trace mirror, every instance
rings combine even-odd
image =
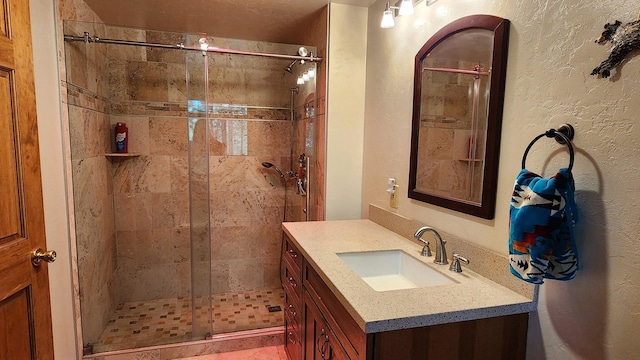
[[[509,20],[487,15],[473,15],[456,20],[440,30],[428,40],[415,57],[414,89],[409,190],[409,197],[414,199],[487,219],[494,218],[497,175],[508,44]]]

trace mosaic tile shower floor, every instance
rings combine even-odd
[[[202,337],[192,338],[192,308],[191,299],[187,297],[122,303],[118,306],[107,325],[98,342],[93,344],[93,353],[160,345],[195,340],[202,340]],[[280,289],[271,289],[217,294],[213,296],[213,309],[212,313],[214,334],[278,326],[282,326],[284,322],[284,291]],[[196,298],[196,311],[199,321],[206,323],[207,315],[207,305],[206,298]],[[270,306],[279,306],[281,310],[272,312],[268,311]]]

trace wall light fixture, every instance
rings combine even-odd
[[[392,5],[391,7],[390,2],[387,2],[383,15],[380,26],[383,28],[393,28],[395,25],[394,16],[406,16],[414,14],[414,6],[420,3],[423,0],[419,0],[414,3],[413,0],[398,0],[393,7]],[[427,6],[431,5],[438,0],[425,0]]]
[[[381,22],[381,28],[391,28],[395,26],[394,17],[394,15],[391,9],[389,2],[387,2],[385,10],[383,13],[383,16]]]
[[[414,12],[414,8],[413,1],[411,0],[402,0],[399,9],[398,14],[401,16],[405,16],[412,15]]]

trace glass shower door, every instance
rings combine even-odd
[[[208,73],[207,68],[208,64],[207,55],[199,52],[191,51],[187,53],[186,68],[187,83],[188,129],[189,142],[188,157],[190,218],[192,307],[192,339],[200,339],[210,337],[212,330],[211,307],[211,265],[210,216],[209,185],[209,137],[207,113]],[[187,39],[188,45],[198,46],[199,36],[190,34]]]

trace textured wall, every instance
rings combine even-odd
[[[640,128],[636,126],[640,105],[634,96],[640,89],[640,56],[632,57],[608,79],[599,79],[588,74],[607,54],[608,47],[595,44],[604,24],[618,19],[624,22],[635,20],[639,4],[635,1],[578,2],[574,1],[440,1],[431,6],[419,5],[411,18],[398,18],[394,29],[380,29],[379,24],[385,1],[378,1],[369,10],[365,128],[365,157],[363,191],[363,213],[370,202],[388,209],[388,196],[385,192],[386,177],[395,176],[401,186],[399,213],[501,253],[507,253],[508,225],[508,204],[515,176],[519,169],[522,153],[531,139],[548,128],[567,122],[574,125],[577,133],[574,142],[577,151],[574,172],[581,218],[576,233],[583,266],[576,279],[566,283],[550,281],[541,287],[538,312],[532,315],[530,322],[528,352],[528,359],[628,359],[636,357],[640,330],[640,250],[638,233],[640,213],[637,200],[629,193],[638,183],[640,163],[637,153]],[[507,73],[496,213],[495,220],[484,220],[408,199],[405,194],[408,176],[411,128],[413,58],[424,42],[437,30],[455,19],[472,14],[491,14],[507,18],[512,22]],[[551,141],[541,141],[528,156],[527,167],[548,176],[567,163],[567,152]]]
[[[359,207],[362,193],[362,168],[364,128],[364,115],[365,93],[359,90],[364,88],[365,80],[367,40],[367,9],[358,7],[332,3],[331,7],[329,37],[329,49],[327,111],[327,135],[326,206],[326,220],[347,219],[359,219],[362,214]]]

